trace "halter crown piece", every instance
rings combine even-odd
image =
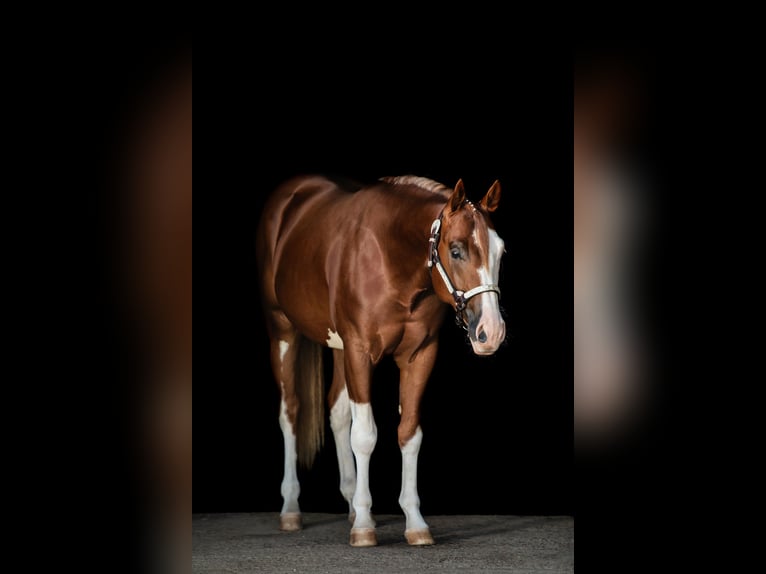
[[[464,321],[463,314],[467,301],[473,297],[483,292],[494,291],[500,296],[500,290],[498,286],[494,284],[483,284],[464,292],[455,288],[441,262],[438,249],[442,219],[443,215],[441,213],[439,217],[433,221],[430,232],[428,266],[430,268],[435,266],[445,285],[449,293],[452,295],[455,302],[456,318],[456,324],[467,330],[467,326]]]

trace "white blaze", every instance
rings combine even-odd
[[[327,346],[334,349],[343,350],[344,348],[343,342],[338,333],[333,331],[328,328],[328,337],[326,342]]]
[[[499,308],[499,297],[496,292],[488,291],[478,295],[481,302],[481,319],[477,329],[477,335],[483,329],[488,339],[485,344],[473,342],[474,347],[484,347],[496,350],[505,337],[505,326]],[[483,266],[478,269],[480,284],[499,284],[499,273],[501,257],[504,251],[504,243],[495,230],[488,229],[489,243],[488,268]]]
[[[499,236],[495,230],[489,228],[488,232],[489,236],[489,271],[493,283],[496,284],[499,282],[499,275],[500,263],[504,250],[504,241]]]

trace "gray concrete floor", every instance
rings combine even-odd
[[[193,573],[216,573],[356,573],[471,572],[566,573],[573,572],[574,550],[574,522],[572,517],[498,516],[481,515],[467,516],[425,516],[437,544],[429,547],[410,547],[404,540],[404,517],[397,515],[376,516],[379,546],[368,548],[352,548],[348,543],[350,525],[344,515],[312,513],[303,514],[304,529],[296,533],[285,533],[278,531],[278,513],[252,513],[248,514],[199,514],[193,516]]]

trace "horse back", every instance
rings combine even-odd
[[[268,309],[280,309],[309,337],[316,330],[315,338],[325,340],[330,314],[326,261],[329,253],[338,239],[332,231],[338,227],[333,224],[338,218],[343,219],[344,203],[352,196],[350,191],[356,191],[350,182],[339,182],[323,176],[301,176],[286,181],[275,190],[265,205],[257,233],[257,258],[264,306]],[[302,303],[296,306],[295,301],[301,299]],[[302,309],[299,314],[293,309]]]

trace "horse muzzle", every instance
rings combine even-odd
[[[486,320],[480,319],[477,325],[469,327],[469,337],[474,353],[478,355],[490,355],[496,352],[505,339],[505,324],[502,320]]]

